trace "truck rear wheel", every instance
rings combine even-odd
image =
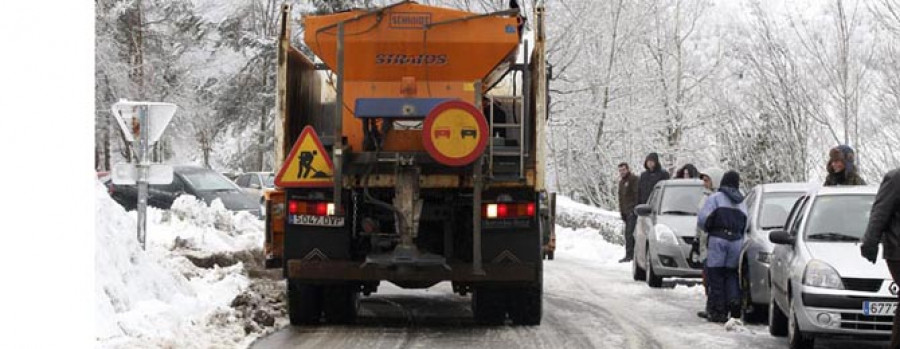
[[[506,305],[506,299],[501,289],[482,286],[475,288],[472,295],[472,310],[475,321],[481,325],[501,325],[505,319]]]
[[[322,303],[322,291],[321,287],[302,283],[292,280],[288,280],[288,314],[291,325],[299,326],[300,325],[313,325],[319,323],[322,311],[321,305]]]
[[[354,322],[356,318],[358,309],[358,297],[359,293],[357,289],[348,285],[341,285],[339,286],[328,286],[324,288],[323,297],[324,297],[323,308],[324,316],[327,322],[335,324],[346,324]]]
[[[540,325],[542,316],[542,288],[538,285],[512,289],[510,291],[509,315],[514,325]]]

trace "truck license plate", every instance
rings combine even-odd
[[[289,222],[294,225],[320,226],[325,227],[340,227],[344,226],[344,217],[340,216],[323,216],[301,215],[291,215]]]
[[[863,311],[864,315],[869,316],[893,316],[897,308],[898,302],[880,302],[864,301],[863,306]]]

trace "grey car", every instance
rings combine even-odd
[[[634,257],[632,267],[633,277],[636,281],[645,280],[650,287],[661,287],[664,277],[702,277],[702,264],[692,262],[689,257],[696,230],[698,205],[703,196],[703,182],[695,179],[673,179],[659,182],[655,185],[647,204],[638,205],[635,209],[638,219],[635,231],[635,240]]]
[[[810,189],[810,185],[805,183],[774,183],[754,186],[749,192],[745,201],[747,205],[749,214],[743,249],[741,255],[741,278],[744,288],[745,320],[749,322],[764,322],[767,317],[769,294],[767,279],[771,256],[774,246],[769,239],[769,232],[782,229],[790,211],[796,201]]]
[[[798,200],[793,207],[786,224],[786,230],[772,231],[769,239],[776,244],[769,273],[770,296],[769,307],[770,333],[776,336],[788,336],[791,348],[812,348],[816,337],[847,337],[855,339],[888,339],[891,333],[894,311],[897,306],[897,285],[893,283],[884,260],[879,258],[874,266],[860,255],[859,242],[865,231],[877,188],[873,186],[849,186],[845,187],[825,187],[812,190]]]

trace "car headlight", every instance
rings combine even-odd
[[[809,286],[834,289],[844,289],[842,281],[837,271],[832,267],[826,263],[818,260],[812,260],[807,265],[804,272],[803,280],[803,284]]]
[[[673,245],[677,245],[678,241],[676,236],[670,227],[662,224],[657,224],[655,227],[656,241],[662,243]]]

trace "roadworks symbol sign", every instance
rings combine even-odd
[[[275,179],[275,184],[279,187],[327,187],[333,185],[333,164],[329,155],[323,146],[315,130],[310,126],[306,126],[300,134],[285,162]]]

